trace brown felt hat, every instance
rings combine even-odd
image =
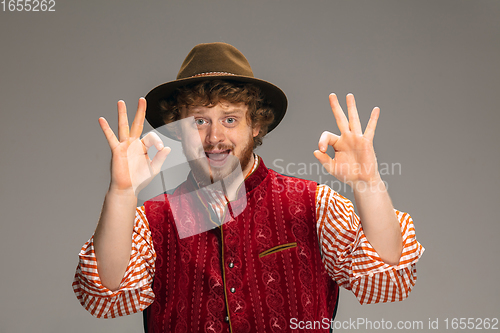
[[[249,63],[243,54],[233,46],[225,43],[208,43],[196,45],[189,53],[185,59],[175,80],[160,85],[151,90],[146,96],[147,103],[146,118],[153,128],[157,128],[165,125],[160,107],[160,102],[171,95],[177,88],[189,84],[209,80],[221,79],[227,81],[246,83],[251,83],[259,87],[272,108],[274,112],[274,121],[268,126],[268,132],[274,129],[283,118],[287,107],[287,99],[283,91],[276,86],[266,81],[255,78]]]

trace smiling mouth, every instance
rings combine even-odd
[[[224,150],[205,152],[205,153],[211,165],[216,166],[220,166],[224,164],[230,152],[229,148],[228,150]]]

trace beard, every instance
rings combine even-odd
[[[184,147],[184,152],[188,158],[188,162],[193,173],[194,178],[201,188],[222,181],[226,187],[239,179],[244,180],[245,175],[241,174],[249,166],[253,153],[253,138],[251,135],[242,150],[239,156],[233,155],[235,147],[234,145],[226,145],[222,144],[216,145],[210,145],[203,147],[203,151],[198,151],[195,155],[198,157],[188,156],[186,147]],[[225,157],[212,158],[206,153],[212,151],[229,151]]]

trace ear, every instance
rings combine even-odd
[[[252,126],[252,131],[253,137],[255,137],[259,134],[260,130],[260,126],[261,128],[260,124],[256,124],[253,128]]]

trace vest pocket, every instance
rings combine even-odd
[[[289,243],[276,246],[265,251],[259,254],[259,258],[261,258],[267,255],[271,254],[284,250],[292,248],[297,247],[297,243],[295,242],[293,243]]]

